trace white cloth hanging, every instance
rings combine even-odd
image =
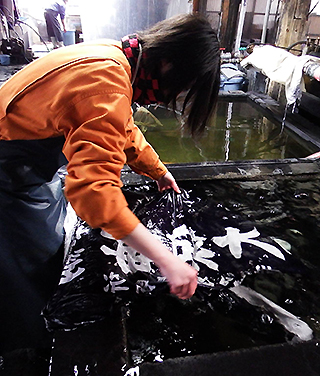
[[[301,98],[303,90],[305,90],[303,76],[303,69],[305,65],[311,62],[316,63],[320,65],[320,58],[309,55],[297,56],[281,48],[268,45],[261,46],[255,46],[252,53],[240,62],[241,66],[244,67],[251,65],[258,69],[271,80],[285,85],[285,92],[288,105],[291,105]]]

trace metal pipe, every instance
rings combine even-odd
[[[246,12],[247,4],[247,0],[242,0],[241,5],[239,19],[238,23],[237,34],[235,44],[235,54],[238,55],[239,53],[240,45],[243,32],[244,22]]]
[[[267,0],[266,9],[264,19],[262,34],[261,39],[261,43],[265,43],[266,42],[266,38],[268,23],[270,13],[271,5],[272,0]]]

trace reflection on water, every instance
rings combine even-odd
[[[149,123],[145,126],[142,125],[142,129],[148,141],[155,149],[165,163],[185,163],[211,161],[224,161],[295,158],[305,157],[315,150],[313,146],[309,144],[286,129],[282,130],[281,126],[270,121],[247,102],[229,102],[221,101],[218,105],[217,111],[210,126],[201,139],[195,142],[180,129],[179,124],[172,112],[159,108],[150,107],[149,109],[160,121],[163,126]]]

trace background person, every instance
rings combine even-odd
[[[64,46],[63,41],[63,35],[60,23],[61,22],[63,28],[63,32],[66,33],[65,20],[65,16],[66,6],[67,0],[59,0],[49,4],[45,9],[44,15],[47,29],[48,36],[53,44],[54,49]],[[60,22],[59,20],[60,17]]]

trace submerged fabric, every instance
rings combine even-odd
[[[233,212],[212,200],[213,194],[210,189],[200,185],[178,195],[171,190],[163,194],[153,191],[137,192],[125,191],[126,197],[132,209],[148,229],[166,245],[176,255],[196,268],[199,274],[196,296],[203,298],[203,293],[218,289],[231,287],[242,283],[245,277],[266,271],[273,272],[304,273],[304,265],[293,256],[293,246],[279,235],[270,235],[270,231],[264,232],[264,226],[257,225],[237,209]],[[58,289],[43,312],[49,329],[70,329],[103,318],[105,313],[115,305],[134,300],[137,295],[153,296],[169,293],[166,282],[155,265],[145,257],[101,230],[93,230],[84,222],[75,217],[69,223],[66,260]]]

